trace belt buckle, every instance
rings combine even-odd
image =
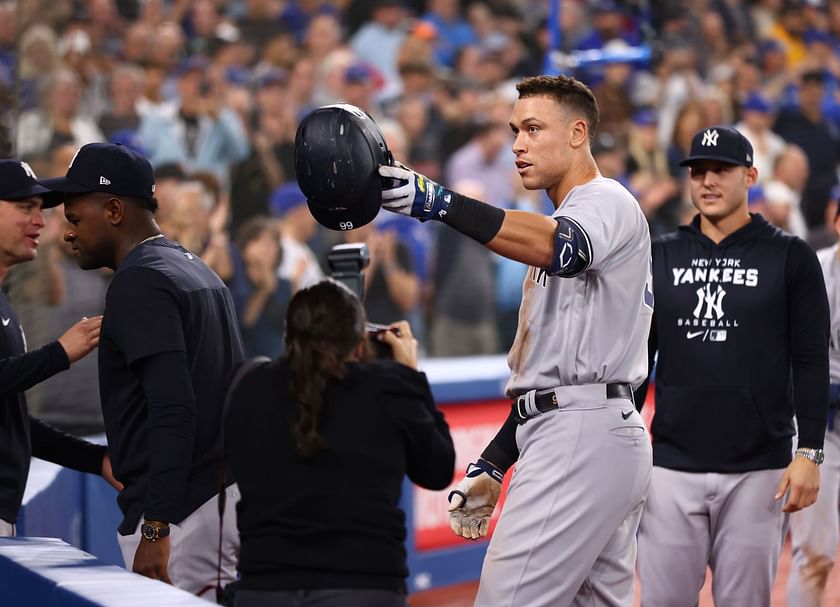
[[[519,425],[523,424],[530,419],[526,412],[524,408],[525,402],[525,395],[520,395],[522,396],[517,397],[515,401],[512,406],[516,420]]]

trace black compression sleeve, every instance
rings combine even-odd
[[[505,215],[505,211],[492,205],[475,200],[457,193],[453,192],[451,201],[445,214],[439,220],[482,244],[486,244],[494,238],[501,228]]]
[[[519,450],[516,444],[516,429],[518,425],[512,411],[498,432],[498,433],[481,454],[481,457],[494,465],[504,473],[516,462],[519,456]]]
[[[654,312],[651,325],[648,342],[648,358],[647,377],[637,390],[634,391],[634,400],[637,411],[641,412],[643,408],[648,392],[650,380],[650,376],[653,370],[655,356],[658,346],[658,336],[656,328],[656,313]]]

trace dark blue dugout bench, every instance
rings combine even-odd
[[[109,564],[57,538],[40,538],[18,537],[14,538],[0,538],[0,604],[17,607],[88,607],[118,605],[122,607],[146,607],[153,605],[172,607],[197,607],[208,604],[199,598],[159,581],[132,574],[120,567]]]
[[[116,538],[116,529],[121,519],[114,490],[100,478],[65,469],[40,460],[33,460],[18,526],[18,540],[0,540],[0,597],[8,597],[12,588],[28,588],[37,596],[48,596],[34,592],[52,593],[50,601],[12,603],[16,605],[131,605],[125,602],[135,591],[95,592],[88,602],[79,602],[59,589],[69,582],[46,574],[64,570],[58,561],[67,557],[67,568],[81,579],[90,579],[92,588],[106,576],[111,587],[137,582],[165,586],[110,566],[123,566]],[[503,389],[509,375],[504,355],[450,359],[430,359],[421,362],[421,367],[428,375],[436,401],[447,418],[456,445],[457,461],[453,485],[459,481],[468,462],[474,460],[496,432],[509,412],[509,402],[503,398]],[[409,591],[413,592],[478,579],[488,542],[470,542],[457,538],[449,531],[445,500],[449,490],[435,492],[419,489],[406,480],[402,498],[408,533],[406,545],[410,572]],[[43,566],[22,556],[29,550],[38,550],[51,564]],[[171,602],[163,598],[150,600],[148,594],[139,604],[179,605],[192,603]],[[37,538],[57,537],[70,545]],[[23,579],[30,579],[34,582],[21,585]],[[47,558],[47,548],[55,551]],[[93,440],[105,441],[100,435]]]

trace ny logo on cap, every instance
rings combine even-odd
[[[37,177],[30,165],[26,162],[21,161],[20,165],[24,171],[27,176],[33,179],[37,179]]]
[[[100,176],[99,183],[101,185],[111,185],[111,181],[105,177],[104,176]]]
[[[703,135],[703,138],[700,145],[707,146],[716,146],[718,140],[719,134],[717,130],[706,130]]]

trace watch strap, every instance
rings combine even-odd
[[[818,465],[822,464],[824,460],[824,453],[823,449],[809,448],[797,448],[795,451],[795,455],[798,455]]]
[[[153,543],[160,539],[170,536],[170,528],[167,523],[153,522],[144,522],[141,526],[141,537]]]

